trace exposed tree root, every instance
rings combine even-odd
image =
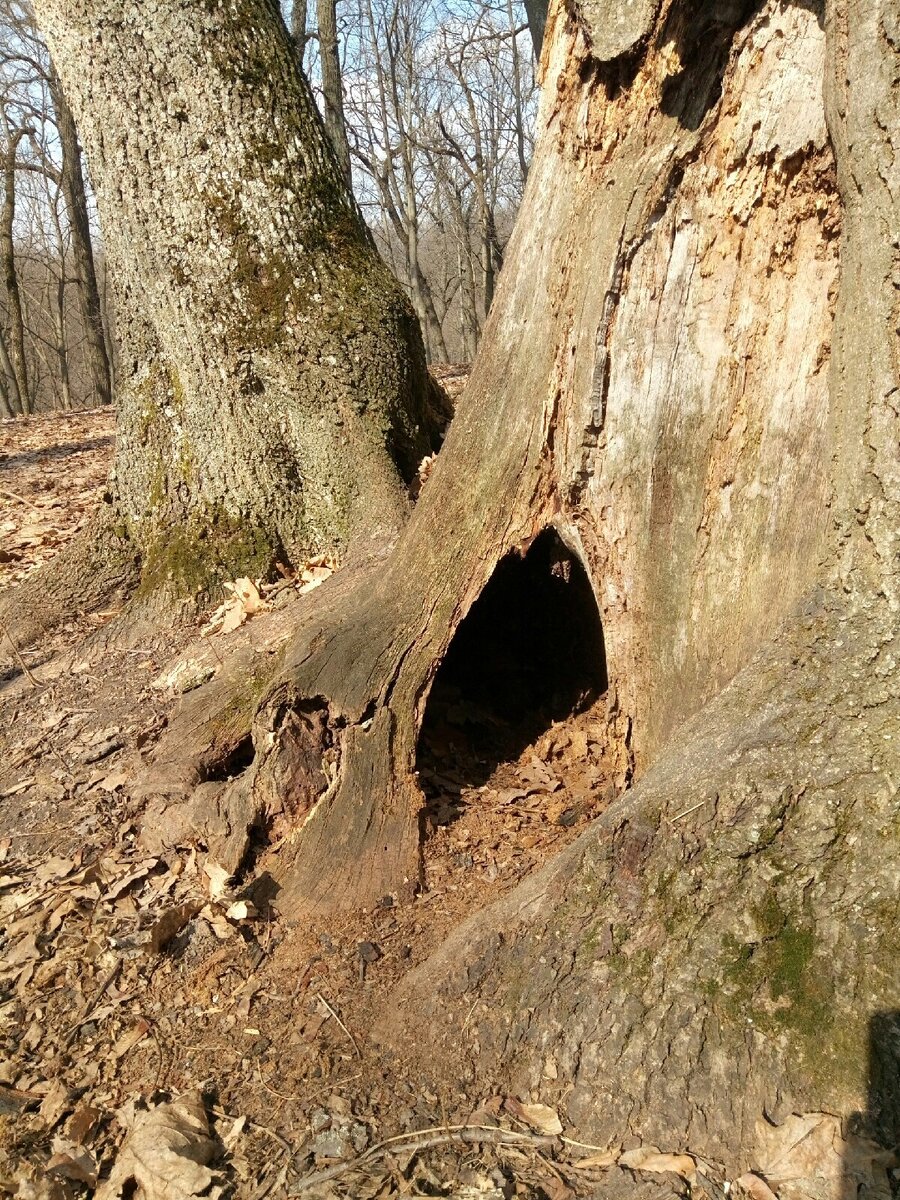
[[[105,504],[89,525],[54,558],[0,598],[0,616],[18,650],[22,651],[37,643],[60,624],[112,604],[121,605],[132,592],[139,579],[139,557],[133,544],[118,531]],[[0,671],[17,667],[15,655],[7,645],[0,648]]]
[[[891,1149],[900,1129],[900,1076],[880,1068],[900,1057],[900,848],[895,801],[900,731],[900,694],[891,665],[898,648],[897,621],[885,601],[850,611],[813,601],[804,615],[695,720],[682,744],[667,751],[641,782],[545,869],[459,929],[436,955],[404,981],[380,1028],[380,1039],[415,1057],[425,1077],[462,1077],[475,1087],[503,1075],[517,1091],[557,1103],[583,1135],[607,1145],[636,1134],[646,1143],[688,1147],[708,1159],[751,1167],[764,1161],[769,1135],[793,1112],[858,1113],[855,1131]]]

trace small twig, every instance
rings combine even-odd
[[[6,489],[0,489],[0,495],[3,495],[17,502],[26,504],[38,512],[42,512],[41,508],[36,504],[25,497],[21,496]]]
[[[363,1072],[358,1072],[334,1081],[329,1081],[323,1086],[305,1095],[303,1100],[310,1101],[326,1093],[333,1093],[339,1088],[353,1081],[362,1077]]]
[[[16,644],[5,623],[0,618],[0,628],[12,646],[13,652],[17,660],[23,671],[34,688],[38,689],[40,685],[26,664]]]
[[[317,997],[347,1036],[352,1044],[358,1058],[362,1057],[359,1047],[353,1035],[341,1019],[337,1013],[320,992]]]
[[[263,1200],[276,1187],[282,1187],[285,1183],[293,1156],[289,1154],[289,1157],[277,1171],[273,1170],[268,1178],[264,1178],[258,1186],[250,1195],[249,1200]],[[277,1157],[283,1160],[285,1151]]]
[[[0,793],[0,799],[5,799],[16,795],[30,787],[35,781],[35,777],[31,775],[20,781],[16,784]],[[17,836],[13,834],[9,836]]]
[[[561,1183],[566,1184],[566,1178],[557,1166],[544,1156],[536,1152],[535,1156],[551,1174]]]
[[[593,1144],[584,1143],[579,1141],[560,1136],[559,1140],[565,1145],[579,1148],[601,1153],[606,1153],[612,1149],[608,1146],[601,1146]]]
[[[411,1153],[455,1142],[474,1144],[526,1144],[538,1147],[553,1147],[557,1138],[521,1133],[492,1126],[474,1125],[461,1125],[428,1128],[413,1134],[402,1134],[384,1140],[355,1158],[322,1171],[310,1174],[301,1179],[289,1197],[298,1196],[313,1187],[354,1169],[392,1149],[399,1154]]]
[[[705,799],[698,803],[676,815],[676,816],[670,819],[670,824],[674,823],[679,820],[696,811],[709,802]]]
[[[281,1093],[269,1086],[263,1078],[260,1063],[256,1062],[257,1071],[260,1083],[264,1090],[273,1096],[285,1102],[292,1103],[299,1102],[307,1098],[303,1096],[291,1096]]]
[[[467,1014],[462,1027],[462,1033],[465,1033],[469,1025],[470,1020],[479,1000],[477,998],[472,1004]]]
[[[62,754],[57,748],[52,738],[48,737],[48,742],[51,752],[61,765],[70,777],[74,777],[74,773],[72,768],[72,764],[66,760]]]
[[[49,826],[35,830],[21,831],[10,831],[9,837],[17,838],[45,837],[75,828],[80,823],[76,821],[63,825],[59,825]],[[29,784],[34,783],[34,777],[30,777]],[[8,793],[4,793],[0,798],[5,798]],[[42,893],[40,899],[45,894]]]
[[[253,1130],[267,1134],[281,1145],[283,1149],[293,1156],[297,1151],[292,1149],[289,1143],[282,1136],[272,1129],[268,1127],[246,1119],[247,1125]],[[210,1106],[210,1110],[217,1116],[229,1120],[237,1120],[237,1117],[228,1113],[224,1110],[214,1106]]]
[[[119,958],[104,977],[93,996],[86,1002],[78,1019],[66,1037],[64,1045],[68,1047],[74,1039],[79,1029],[89,1020],[92,1013],[100,1000],[121,971],[123,964],[123,960]]]
[[[214,645],[211,638],[208,638],[206,642],[210,649],[219,666],[224,668],[224,662]]]
[[[163,1068],[165,1063],[165,1059],[161,1043],[156,1030],[154,1022],[150,1022],[150,1032],[156,1047],[158,1057],[154,1087],[154,1090],[158,1090],[163,1082]]]

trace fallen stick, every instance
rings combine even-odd
[[[354,1169],[392,1150],[400,1154],[415,1152],[455,1142],[470,1144],[525,1144],[537,1147],[553,1147],[559,1140],[553,1137],[521,1133],[492,1126],[472,1125],[461,1125],[429,1128],[412,1134],[398,1135],[375,1145],[355,1158],[327,1169],[309,1174],[300,1180],[287,1198],[299,1196],[313,1187]]]
[[[13,638],[4,622],[0,618],[0,628],[12,647],[13,652],[23,671],[35,689],[39,688],[39,684],[25,662]]]
[[[28,505],[36,511],[41,512],[41,508],[36,504],[25,497],[20,496],[6,489],[0,489],[0,495],[4,495],[8,498],[16,501]]]

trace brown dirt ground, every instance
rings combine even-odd
[[[311,1172],[392,1136],[465,1120],[478,1108],[479,1120],[514,1133],[529,1128],[481,1084],[460,1085],[440,1096],[420,1092],[399,1061],[385,1059],[367,1045],[367,1033],[401,975],[427,957],[459,921],[506,891],[577,834],[626,782],[621,765],[610,759],[603,701],[573,720],[551,727],[512,761],[500,762],[485,781],[474,786],[462,734],[449,717],[419,761],[426,799],[422,889],[414,902],[351,914],[322,928],[289,927],[261,901],[258,913],[233,906],[254,893],[252,885],[219,894],[204,868],[204,847],[186,846],[164,858],[145,853],[137,838],[142,770],[179,698],[151,685],[197,642],[198,625],[171,630],[128,650],[101,635],[113,612],[73,619],[37,650],[23,653],[29,671],[0,683],[0,1195],[85,1196],[94,1172],[106,1174],[123,1139],[129,1108],[200,1088],[221,1149],[217,1164],[227,1194],[252,1198],[287,1196]],[[79,529],[103,485],[112,447],[112,414],[99,411],[2,423],[0,431],[0,583],[9,585],[40,565]],[[558,1140],[551,1149],[487,1144],[381,1154],[304,1195],[370,1197],[405,1195],[564,1197],[596,1194],[593,1174],[566,1166],[567,1147]],[[214,638],[224,656],[231,634]]]

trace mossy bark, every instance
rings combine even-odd
[[[888,2],[768,3],[760,5],[659,3],[619,58],[600,64],[592,50],[591,22],[556,5],[549,18],[540,145],[482,353],[436,469],[392,557],[319,589],[254,720],[254,764],[225,788],[221,811],[292,831],[262,863],[282,885],[277,901],[289,916],[365,903],[415,887],[418,865],[416,738],[431,683],[452,636],[504,553],[523,549],[550,524],[589,570],[604,626],[613,702],[630,727],[639,785],[548,869],[471,922],[400,990],[380,1033],[429,1074],[516,1089],[556,1103],[587,1142],[633,1138],[744,1170],[759,1164],[768,1134],[793,1111],[864,1111],[866,1041],[881,1015],[898,1009],[896,787],[900,718],[897,684],[897,303],[898,153],[898,29]],[[159,755],[189,790],[184,739],[176,728]]]
[[[539,146],[481,353],[440,457],[395,553],[357,588],[325,586],[316,592],[315,617],[303,619],[256,722],[256,760],[238,783],[250,812],[264,812],[285,791],[283,752],[304,760],[297,728],[283,722],[294,706],[322,698],[340,765],[275,866],[286,910],[370,903],[388,891],[416,887],[420,793],[414,775],[417,735],[433,677],[455,632],[505,554],[522,552],[550,525],[588,570],[602,619],[614,707],[640,775],[675,731],[740,669],[814,581],[828,530],[828,361],[838,267],[839,203],[822,99],[825,41],[818,11],[773,2],[763,7],[663,4],[626,62],[597,63],[586,26],[557,6],[548,35]],[[185,761],[185,743],[174,733],[163,759]]]
[[[627,1138],[695,1156],[719,1182],[753,1170],[765,1175],[778,1130],[793,1114],[828,1113],[842,1117],[844,1161],[821,1162],[769,1183],[787,1195],[889,1195],[884,1169],[897,1145],[900,1087],[895,1068],[900,1040],[900,835],[895,794],[900,762],[900,697],[895,668],[898,649],[897,470],[897,241],[876,231],[899,228],[900,28],[892,5],[830,0],[825,11],[827,116],[842,204],[841,281],[830,367],[830,530],[817,580],[774,639],[659,757],[640,784],[562,856],[492,909],[476,916],[392,1000],[414,1014],[423,1073],[452,1046],[460,1074],[505,1080],[510,1087],[555,1103],[584,1139],[618,1146]],[[389,1043],[405,1044],[403,1017],[385,1019],[381,1034]]]
[[[409,514],[408,486],[419,462],[435,445],[438,421],[418,327],[401,290],[378,256],[328,142],[280,15],[267,0],[182,5],[169,0],[111,6],[100,0],[43,0],[35,9],[78,123],[95,187],[114,287],[120,348],[118,438],[106,524],[127,536],[143,562],[143,588],[190,594],[242,572],[257,574],[325,550],[342,557],[355,540],[395,534]]]

